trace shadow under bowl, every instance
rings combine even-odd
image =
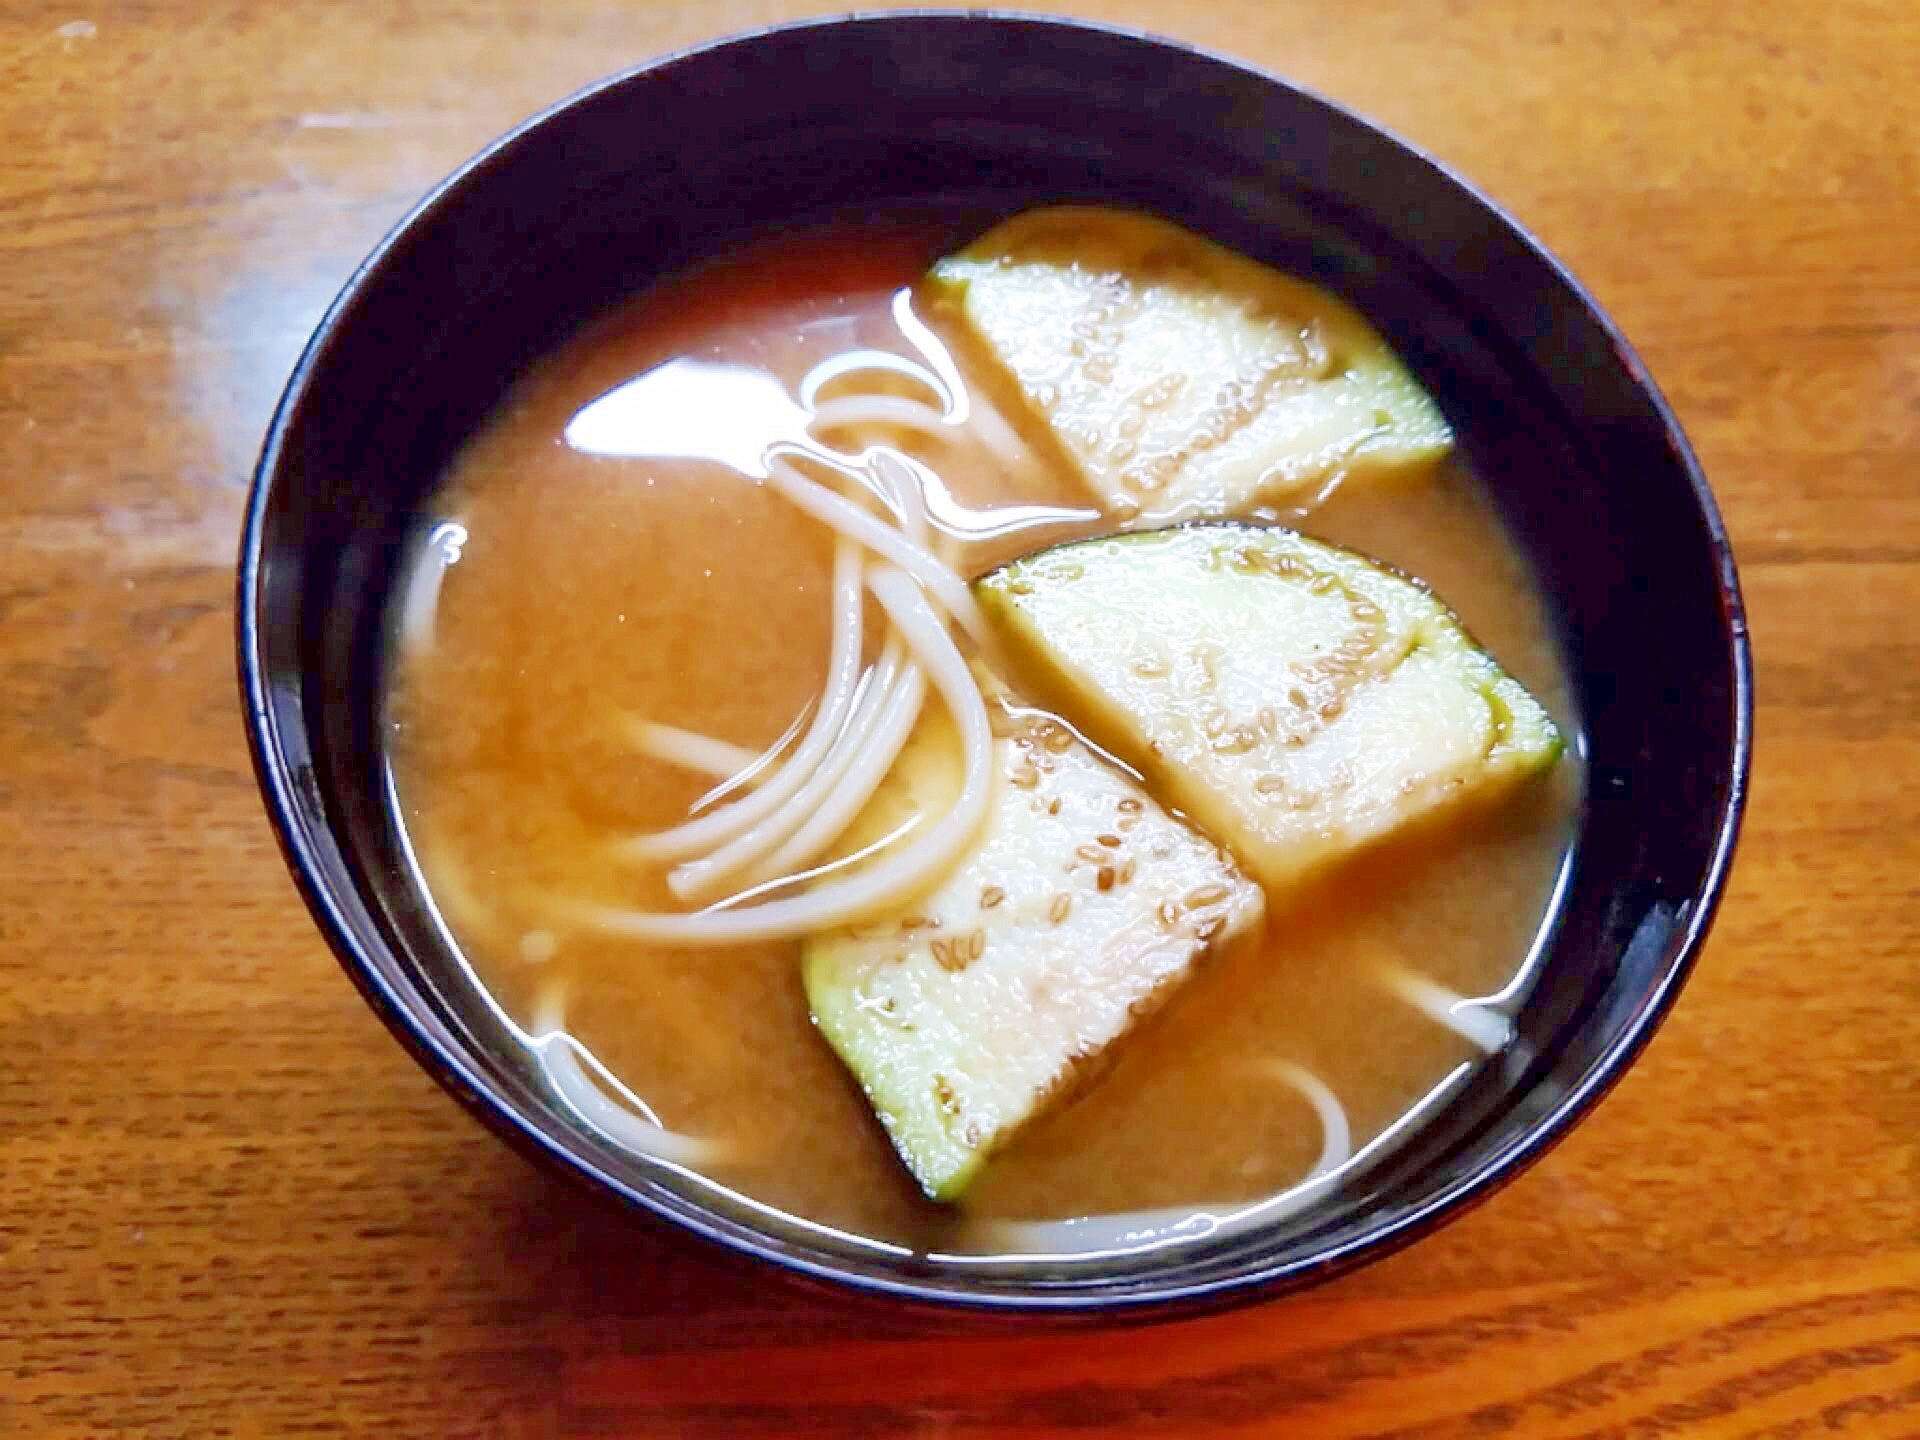
[[[1017,1311],[1163,1311],[1294,1288],[1392,1251],[1485,1196],[1542,1153],[1623,1073],[1674,999],[1702,941],[1730,862],[1750,755],[1750,659],[1732,555],[1705,482],[1665,404],[1618,333],[1562,268],[1495,206],[1422,155],[1337,107],[1270,77],[1166,41],[1076,23],[1000,16],[925,14],[799,24],[709,45],[610,79],[538,116],[481,154],[426,199],[355,274],[303,355],[272,425],[251,493],[239,573],[239,656],[247,727],[268,809],[309,906],[351,976],[394,1033],[462,1103],[526,1153],[635,1207],[745,1255],[872,1292]],[[659,277],[778,228],[933,206],[974,218],[1067,200],[1148,208],[1343,294],[1370,315],[1441,404],[1551,596],[1575,684],[1588,789],[1559,915],[1509,1048],[1395,1151],[1310,1212],[1280,1225],[1084,1267],[936,1262],[885,1253],[741,1206],[604,1143],[557,1105],[430,924],[389,807],[379,722],[385,610],[404,541],[457,448],[527,367],[584,321]]]

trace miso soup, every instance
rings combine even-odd
[[[1308,287],[1144,218],[1075,209],[1021,218],[949,255],[949,226],[848,227],[774,238],[656,285],[584,330],[528,373],[450,467],[423,522],[395,612],[387,716],[399,816],[449,934],[583,1126],[774,1209],[857,1236],[941,1253],[1077,1252],[1177,1241],[1268,1202],[1314,1204],[1394,1138],[1397,1125],[1508,1041],[1508,1014],[1550,913],[1580,791],[1569,689],[1541,590],[1433,407],[1359,315]]]

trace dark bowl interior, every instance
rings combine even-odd
[[[1729,862],[1748,759],[1750,678],[1742,612],[1724,532],[1696,464],[1644,371],[1585,293],[1508,218],[1428,160],[1334,106],[1234,64],[1140,36],[1049,20],[921,15],[798,25],[704,48],[608,81],[541,116],[476,159],[425,202],[353,278],[302,360],[271,430],[252,494],[239,579],[240,655],[250,736],[268,804],[307,900],[349,972],[392,1029],[457,1098],[526,1151],[703,1236],[804,1272],[890,1293],[1037,1310],[1194,1301],[1302,1283],[1389,1251],[1486,1193],[1544,1150],[1624,1070],[1672,1000],[1702,938]],[[377,730],[383,610],[403,537],[455,449],[526,365],[595,312],[669,271],[780,227],[935,203],[976,218],[1065,199],[1141,205],[1335,289],[1365,309],[1439,398],[1555,600],[1577,686],[1589,792],[1551,949],[1518,1018],[1520,1039],[1397,1152],[1318,1210],[1272,1230],[1111,1263],[1096,1273],[891,1259],[744,1211],[607,1147],[550,1102],[427,920],[389,814]]]

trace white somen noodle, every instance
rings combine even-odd
[[[848,376],[874,374],[891,374],[903,377],[925,388],[940,400],[942,408],[930,412],[943,423],[959,424],[965,420],[964,397],[956,410],[953,396],[941,379],[926,367],[910,359],[880,351],[863,350],[829,358],[819,363],[803,377],[798,387],[799,402],[818,418],[840,401],[823,397],[827,388]],[[849,396],[849,400],[864,400],[869,396]]]
[[[746,798],[665,831],[630,838],[622,847],[632,859],[679,859],[726,841],[785,804],[825,755],[840,732],[859,683],[863,601],[860,554],[848,540],[843,539],[836,543],[833,585],[833,625],[827,686],[810,726],[786,764]]]
[[[802,474],[793,462],[798,459],[824,464],[864,485],[872,484],[860,471],[787,446],[768,455],[768,483],[798,508],[911,575],[983,651],[991,652],[996,644],[966,582],[930,552],[853,501]]]
[[[921,355],[927,366],[938,377],[935,389],[943,394],[946,416],[956,424],[968,420],[972,405],[971,392],[946,346],[914,311],[912,289],[903,286],[892,298],[891,313],[900,332]]]
[[[803,734],[782,759],[783,740],[759,754],[680,727],[649,721],[632,724],[632,739],[643,753],[709,774],[732,771],[679,825],[620,843],[628,861],[674,863],[665,878],[677,899],[706,906],[688,915],[617,908],[568,906],[569,914],[615,933],[679,944],[722,944],[793,936],[879,910],[955,862],[985,812],[990,737],[977,680],[946,630],[954,621],[983,652],[994,643],[966,582],[934,550],[924,487],[940,482],[921,462],[882,443],[869,443],[856,456],[783,440],[768,445],[759,471],[772,490],[835,533],[832,634],[827,681]],[[866,439],[890,426],[934,433],[967,419],[969,401],[945,352],[931,341],[930,368],[898,356],[868,351],[815,369],[801,385],[811,428]],[[916,729],[930,682],[958,723],[965,767],[960,796],[948,817],[920,817],[897,831],[897,853],[876,853],[854,865],[825,856],[868,805]],[[925,387],[945,408],[881,393],[822,400],[826,385],[862,371],[893,372]],[[862,669],[862,592],[871,590],[890,627],[876,662]],[[835,484],[807,474],[803,466],[823,471]],[[802,883],[812,886],[802,895],[782,893]]]
[[[926,676],[919,666],[909,662],[892,688],[870,739],[866,762],[816,807],[782,847],[769,857],[762,868],[762,875],[776,875],[790,872],[805,864],[840,837],[879,788],[907,741],[919,717],[926,692]]]
[[[1086,1216],[1064,1221],[995,1221],[986,1226],[998,1244],[1034,1255],[1119,1253],[1206,1238],[1227,1225],[1256,1213],[1271,1221],[1316,1201],[1338,1183],[1339,1172],[1353,1159],[1351,1128],[1346,1112],[1331,1089],[1311,1071],[1291,1061],[1273,1060],[1261,1068],[1298,1091],[1314,1109],[1322,1134],[1321,1152],[1305,1176],[1287,1190],[1252,1205],[1168,1208]]]
[[[892,634],[879,660],[862,678],[858,700],[829,753],[780,808],[704,856],[674,868],[668,886],[684,901],[707,899],[731,877],[750,870],[756,882],[801,871],[841,835],[882,782],[913,730],[925,694],[925,675]],[[880,496],[897,513],[908,538],[923,543],[929,526],[915,473],[905,460],[880,450],[871,461]]]
[[[402,591],[399,622],[399,637],[403,651],[413,656],[428,653],[433,649],[440,595],[447,571],[458,562],[468,537],[467,529],[457,521],[445,521],[433,526],[415,559]]]
[[[643,754],[697,774],[729,779],[748,774],[763,760],[765,754],[726,741],[673,726],[647,721],[629,720],[626,727],[628,738],[634,749]]]
[[[870,459],[874,474],[901,519],[905,534],[917,545],[926,546],[928,539],[928,519],[926,501],[914,463],[898,453],[882,449],[873,452]]]
[[[823,433],[855,428],[904,429],[945,442],[957,440],[952,424],[936,409],[917,401],[890,396],[862,396],[827,401],[814,412],[811,428]]]
[[[1498,1053],[1513,1040],[1513,1024],[1506,1015],[1482,1003],[1464,998],[1433,981],[1391,961],[1381,961],[1376,968],[1381,982],[1393,993],[1489,1055]]]
[[[1272,1073],[1295,1088],[1314,1108],[1322,1130],[1322,1149],[1306,1178],[1310,1180],[1329,1174],[1346,1163],[1352,1156],[1351,1128],[1343,1106],[1330,1087],[1309,1070],[1291,1061],[1277,1059],[1266,1062]]]
[[[563,1029],[558,1005],[550,999],[535,1022],[535,1031],[543,1032],[531,1046],[556,1094],[585,1124],[615,1144],[648,1157],[683,1165],[708,1167],[725,1158],[725,1147],[717,1142],[684,1135],[661,1126],[649,1108],[582,1044]]]
[[[713,907],[693,913],[658,913],[603,906],[567,906],[574,918],[610,933],[668,945],[713,946],[792,938],[859,920],[907,897],[955,863],[983,823],[992,788],[991,734],[986,705],[967,662],[911,576],[884,565],[870,575],[869,586],[949,709],[960,737],[964,773],[958,795],[949,810],[892,852],[880,855],[866,868],[791,897],[735,908]]]
[[[697,816],[742,790],[759,784],[769,770],[779,762],[780,758],[803,733],[817,706],[812,700],[798,711],[783,733],[747,766],[723,780],[689,806],[689,816]]]
[[[827,755],[779,809],[702,858],[679,865],[669,874],[669,886],[679,899],[689,901],[702,898],[780,846],[831,798],[856,760],[864,760],[871,769],[882,758],[867,748],[888,706],[894,686],[903,665],[918,678],[918,667],[906,658],[898,634],[890,635],[880,660],[864,674],[853,711]]]

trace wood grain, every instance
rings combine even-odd
[[[14,0],[0,15],[0,1132],[0,1435],[1059,1435],[1114,1430],[1368,1436],[1920,1435],[1920,641],[1920,499],[1920,9],[1905,1],[1723,6],[1604,0],[1566,8],[1498,0],[1336,6],[1301,0],[1071,6],[1249,56],[1383,120],[1484,185],[1557,248],[1635,338],[1703,452],[1743,559],[1759,653],[1761,766],[1733,890],[1697,978],[1645,1060],[1573,1139],[1495,1201],[1411,1252],[1307,1297],[1212,1319],[1103,1334],[1013,1331],[854,1305],[724,1265],[622,1224],[521,1165],[455,1110],[380,1029],[319,943],[280,864],[248,774],[231,679],[230,572],[245,475],[281,382],[335,287],[414,195],[508,123],[621,62],[810,7],[771,0],[640,2]]]

